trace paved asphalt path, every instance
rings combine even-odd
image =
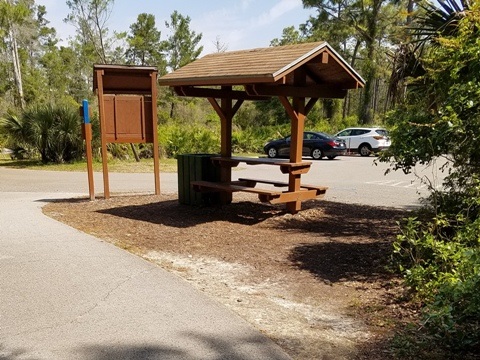
[[[89,196],[86,173],[22,170],[0,167],[0,360],[82,359],[95,360],[124,359],[288,359],[287,355],[274,344],[235,315],[191,287],[184,281],[141,259],[96,238],[82,233],[43,215],[40,208],[52,199]],[[425,187],[416,176],[395,172],[385,176],[386,165],[374,165],[374,157],[364,158],[354,156],[314,162],[309,173],[302,177],[302,182],[330,186],[325,200],[377,206],[412,208],[418,206],[420,197],[425,194]],[[110,176],[110,190],[113,196],[117,193],[154,193],[153,174],[112,174]],[[288,180],[276,167],[265,165],[241,166],[233,171],[233,179],[241,177]],[[161,193],[177,193],[177,174],[161,173]],[[431,168],[418,168],[417,173],[436,182],[443,175]],[[95,174],[96,194],[103,193],[101,174]]]
[[[54,199],[88,195],[86,174],[5,169],[0,166],[0,360],[57,360],[83,359],[92,360],[181,359],[290,359],[280,348],[233,313],[193,288],[185,281],[144,260],[101,240],[78,231],[43,215],[40,207]],[[123,174],[119,176],[112,174],[112,191],[153,192],[153,175],[145,174],[133,175]],[[167,174],[163,180],[164,192],[176,190],[176,174]]]

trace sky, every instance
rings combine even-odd
[[[118,31],[128,31],[131,24],[135,23],[139,13],[154,14],[156,21],[156,26],[161,32],[161,40],[165,40],[170,33],[165,27],[165,21],[170,21],[170,15],[176,10],[182,15],[191,17],[190,30],[203,34],[201,44],[205,47],[202,56],[216,51],[215,43],[218,37],[219,43],[227,47],[227,51],[240,50],[262,47],[268,47],[274,38],[281,38],[283,29],[290,26],[297,28],[299,24],[303,23],[315,12],[310,9],[303,9],[302,0],[135,0],[115,0],[113,10],[108,23],[108,29]],[[66,0],[37,0],[37,4],[45,5],[47,13],[46,18],[57,31],[57,36],[66,44],[75,31],[73,26],[64,22],[69,10],[66,4]]]

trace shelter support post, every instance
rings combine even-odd
[[[243,103],[243,100],[237,100],[234,105],[231,97],[221,97],[220,106],[215,98],[208,98],[209,101],[214,109],[220,117],[221,125],[221,157],[231,157],[232,153],[232,122],[235,114]],[[227,183],[231,182],[231,167],[221,167],[220,179],[221,181]],[[222,193],[221,203],[226,204],[231,203],[232,199],[232,193]],[[233,92],[232,87],[230,86],[222,86],[222,92],[227,94]]]
[[[281,96],[280,100],[287,112],[291,120],[291,133],[290,156],[290,162],[294,163],[298,163],[302,161],[303,136],[306,112],[306,99],[303,97],[293,97],[292,104],[285,96]],[[289,173],[289,181],[288,192],[296,192],[300,191],[301,185],[301,174],[297,174]],[[302,86],[306,83],[306,73],[300,69],[296,69],[294,75],[295,85]],[[297,201],[287,202],[286,207],[288,212],[294,214],[301,210],[301,200],[295,200]]]
[[[304,130],[305,110],[305,98],[293,98],[293,106],[286,97],[280,97],[281,102],[285,108],[291,120],[291,133],[290,156],[290,162],[295,163],[300,163],[302,160],[303,134]],[[295,192],[300,191],[301,185],[301,174],[297,174],[289,173],[288,192]],[[294,214],[301,210],[301,200],[291,202],[287,202],[286,207],[288,212]]]

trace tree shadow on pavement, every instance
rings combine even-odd
[[[175,345],[163,345],[161,340],[158,344],[149,344],[139,345],[135,344],[87,345],[72,350],[76,354],[75,359],[80,358],[86,360],[159,360],[177,359],[188,360],[205,359],[220,360],[271,359],[286,360],[290,357],[280,348],[267,338],[261,335],[248,337],[221,337],[189,332],[178,334],[176,339],[167,338],[162,342]],[[0,345],[0,360],[41,359],[31,353],[30,349],[8,349]]]
[[[207,335],[188,333],[185,340],[189,349],[182,347],[182,339],[179,339],[178,346],[169,346],[147,345],[143,346],[135,345],[105,346],[97,345],[84,347],[78,350],[84,355],[85,360],[133,360],[156,359],[160,360],[177,359],[187,360],[204,359],[223,360],[268,359],[281,359],[285,360],[289,358],[279,348],[265,338],[261,337],[257,337],[242,339],[223,339]],[[174,341],[168,339],[169,344]],[[192,348],[197,348],[193,352]]]

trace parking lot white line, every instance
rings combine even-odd
[[[386,186],[390,184],[396,180],[379,180],[375,181],[367,182],[367,184],[371,184],[382,185]]]
[[[409,181],[385,180],[378,180],[374,181],[366,182],[366,184],[382,186],[397,187],[410,189],[411,188],[418,189],[422,189],[426,187],[426,185],[425,184],[421,184],[414,182]]]

